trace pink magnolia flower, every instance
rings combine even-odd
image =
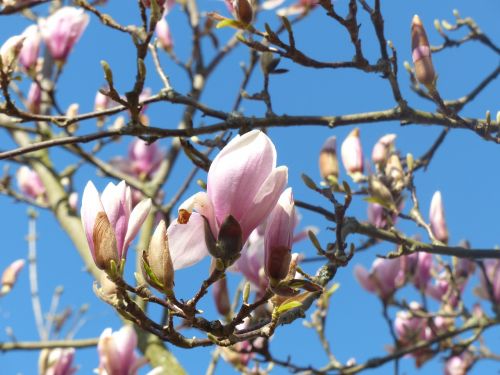
[[[85,188],[82,199],[81,214],[82,222],[90,249],[96,265],[101,269],[108,269],[110,260],[114,260],[118,266],[122,259],[125,259],[128,247],[136,235],[151,209],[151,199],[140,202],[132,211],[132,200],[130,188],[123,181],[116,185],[109,183],[100,197],[93,183],[89,181]]]
[[[110,107],[112,100],[107,96],[103,94],[99,91],[97,91],[94,101],[94,110],[97,111],[101,111],[106,109]]]
[[[277,12],[277,15],[282,17],[285,16],[289,17],[288,16],[305,13],[311,10],[317,6],[319,2],[318,0],[298,0],[296,3],[286,8],[279,9]]]
[[[6,67],[10,67],[14,64],[17,59],[22,48],[23,43],[25,38],[20,35],[9,37],[0,48],[0,58],[2,59],[2,63],[5,71]]]
[[[41,37],[38,25],[30,25],[25,29],[21,35],[24,39],[22,47],[19,54],[19,62],[25,67],[23,68],[29,69],[35,66],[37,62],[40,46],[41,41]]]
[[[169,26],[165,17],[161,17],[163,18],[156,24],[155,31],[159,42],[161,46],[164,50],[169,51],[173,48],[173,39],[170,30]]]
[[[397,337],[403,345],[408,345],[423,340],[429,340],[432,336],[432,330],[428,327],[427,320],[414,315],[411,311],[417,311],[422,307],[416,302],[410,302],[410,311],[400,311],[396,314],[396,318],[394,322],[394,326]]]
[[[39,24],[42,37],[53,58],[59,61],[65,61],[72,49],[83,33],[89,22],[89,16],[81,9],[67,6],[61,8],[51,15],[46,19],[40,19]]]
[[[37,82],[33,82],[30,86],[27,97],[27,105],[30,112],[37,114],[40,112],[40,108],[42,96],[42,94],[40,86]]]
[[[17,280],[19,274],[23,267],[24,267],[25,263],[24,259],[18,259],[10,264],[4,271],[1,278],[1,288],[0,295],[4,295],[10,292]]]
[[[137,334],[132,326],[127,325],[123,327],[118,331],[113,332],[111,328],[105,329],[100,336],[98,344],[99,362],[98,374],[103,375],[136,375],[138,370],[145,362],[137,356],[135,352],[137,345]]]
[[[293,234],[296,222],[295,207],[291,188],[287,188],[281,195],[276,205],[268,218],[264,239],[265,255],[265,259],[264,268],[267,276],[272,280],[282,280],[287,276],[291,259],[291,252],[293,240]]]
[[[348,173],[352,175],[359,174],[363,173],[364,167],[363,157],[363,152],[359,134],[359,128],[354,128],[356,129],[352,130],[344,141],[341,146],[341,156],[344,167]]]
[[[77,369],[72,366],[74,358],[75,352],[74,348],[61,349],[63,348],[57,348],[50,351],[47,362],[47,367],[43,373],[43,375],[71,375],[76,373]]]
[[[442,201],[442,197],[440,191],[436,191],[433,196],[431,201],[430,208],[429,216],[430,220],[430,224],[432,232],[436,238],[438,240],[444,243],[448,243],[448,231],[445,216],[444,207]]]
[[[336,136],[331,136],[325,141],[320,152],[318,163],[321,176],[326,180],[329,176],[333,176],[338,178],[339,174],[339,170],[337,154],[336,147]]]
[[[452,285],[446,272],[442,271],[436,278],[434,284],[430,284],[427,286],[426,293],[442,303],[449,303],[452,307],[456,307],[459,299],[456,291],[452,289]],[[465,279],[456,280],[458,292],[462,292],[465,286]]]
[[[411,254],[407,256],[402,257],[402,266],[405,271],[405,273],[409,275],[412,282],[417,289],[425,291],[431,278],[431,273],[433,265],[433,258],[432,254],[423,252],[417,252]]]
[[[191,197],[180,206],[180,219],[174,220],[170,226],[177,236],[190,236],[197,239],[196,246],[179,248],[175,247],[171,244],[171,252],[174,258],[179,258],[191,259],[184,266],[192,265],[207,255],[208,251],[205,239],[205,220],[214,239],[219,239],[219,232],[222,225],[230,220],[234,225],[235,221],[241,230],[241,244],[245,243],[251,233],[270,213],[276,204],[287,181],[287,167],[276,167],[276,151],[274,145],[266,134],[256,129],[243,135],[238,135],[226,145],[213,161],[208,173],[207,192],[200,192]],[[194,208],[197,212],[190,214]],[[238,252],[242,249],[234,249]]]
[[[111,162],[118,169],[126,173],[140,178],[151,177],[158,168],[165,156],[164,151],[160,149],[157,142],[149,144],[145,141],[136,137],[130,144],[128,150],[128,155],[126,159],[119,157],[114,158]]]
[[[404,275],[402,271],[401,262],[400,258],[392,259],[387,259],[377,258],[373,263],[370,271],[366,270],[363,266],[357,264],[354,270],[354,275],[363,288],[368,291],[377,294],[382,300],[386,301],[390,299],[394,293],[404,282]]]
[[[445,364],[444,375],[466,375],[469,369],[474,361],[473,357],[471,353],[466,351],[459,355],[453,356],[446,360]]]
[[[18,170],[16,174],[17,182],[19,189],[27,196],[33,199],[37,199],[39,197],[43,197],[46,191],[45,187],[37,173],[33,170],[26,166],[21,166]]]
[[[386,134],[378,140],[373,148],[372,153],[372,161],[376,164],[385,163],[393,146],[395,140],[397,136],[396,134]]]

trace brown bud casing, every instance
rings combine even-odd
[[[246,25],[250,25],[253,21],[254,15],[254,8],[250,0],[234,0],[233,5],[234,5],[234,9],[237,20]]]
[[[336,138],[333,136],[327,139],[324,144],[320,152],[318,163],[320,172],[322,178],[326,180],[329,176],[333,176],[338,178],[339,174],[339,167],[337,154],[336,149]]]
[[[228,215],[222,223],[220,228],[218,237],[217,242],[217,253],[216,257],[218,257],[230,262],[231,263],[235,261],[238,257],[243,245],[242,240],[242,231],[241,227],[239,223],[232,215]]]
[[[225,277],[218,280],[213,284],[212,289],[214,299],[217,310],[222,316],[226,316],[230,313],[231,309],[228,290],[226,278]]]
[[[119,264],[118,252],[117,248],[116,237],[113,229],[105,212],[100,211],[97,215],[93,230],[93,239],[95,255],[95,262],[97,267],[103,270],[109,269],[111,260],[112,260],[117,264]]]
[[[412,57],[415,67],[415,76],[419,82],[425,85],[433,85],[436,78],[436,74],[433,66],[428,38],[422,23],[418,15],[414,15],[412,22],[411,32],[412,46]]]

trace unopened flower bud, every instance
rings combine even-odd
[[[167,228],[164,220],[161,220],[154,232],[149,245],[148,251],[144,252],[143,256],[144,266],[143,273],[146,280],[150,285],[163,292],[168,292],[172,290],[174,285],[174,270],[169,248],[167,232]],[[151,271],[152,275],[149,274],[148,269]]]
[[[30,86],[27,97],[27,107],[30,112],[35,114],[39,114],[40,112],[40,108],[42,95],[40,86],[37,82],[33,82]]]
[[[386,134],[378,140],[374,147],[372,151],[372,159],[373,163],[378,164],[384,164],[391,152],[394,145],[394,142],[397,136],[396,134]]]
[[[19,35],[8,38],[0,48],[0,59],[2,60],[2,64],[4,72],[7,72],[14,67],[14,65],[18,58],[20,52],[22,48],[25,37]]]
[[[349,174],[353,175],[359,173],[363,173],[363,152],[359,134],[360,133],[359,128],[354,128],[356,129],[352,130],[344,141],[341,146],[341,154],[342,160],[344,167]]]
[[[431,202],[429,216],[431,229],[436,239],[444,243],[447,243],[449,238],[447,226],[445,216],[444,207],[442,201],[442,197],[440,191],[436,191],[433,196]]]
[[[78,193],[76,192],[71,192],[68,198],[68,203],[70,207],[73,211],[75,211],[77,210],[78,200]]]
[[[253,22],[254,16],[254,6],[251,0],[226,0],[232,4],[227,8],[232,8],[232,12],[235,18],[239,21],[245,25],[249,25]]]
[[[295,225],[295,210],[292,189],[288,187],[281,195],[275,207],[269,216],[265,234],[265,260],[264,267],[266,274],[271,281],[283,280],[288,274],[292,257],[291,252],[293,237],[293,233]]]
[[[320,173],[323,179],[327,180],[329,176],[334,176],[332,177],[338,178],[339,174],[339,168],[336,147],[336,137],[331,135],[324,143],[320,152],[319,159],[319,167]]]
[[[28,70],[36,65],[38,57],[41,40],[39,29],[37,25],[30,25],[25,29],[21,35],[24,39],[22,47],[19,54],[19,61],[24,68]]]
[[[41,197],[45,194],[46,190],[44,185],[37,173],[33,170],[26,166],[21,166],[16,174],[17,182],[19,189],[27,196],[34,199]]]
[[[9,265],[4,271],[2,275],[1,282],[1,288],[0,295],[4,295],[10,292],[17,280],[19,274],[23,267],[24,267],[25,263],[24,259],[18,259]]]
[[[411,32],[412,46],[412,57],[415,67],[415,75],[418,81],[426,86],[430,86],[434,84],[436,76],[432,61],[430,48],[426,33],[422,23],[418,15],[414,15],[412,22]]]
[[[161,46],[164,50],[168,52],[172,50],[173,46],[173,41],[169,26],[167,22],[165,17],[163,17],[156,25],[155,30],[158,40]]]
[[[369,189],[371,196],[377,200],[381,204],[390,209],[395,210],[396,206],[391,192],[379,179],[372,175],[369,180]]]

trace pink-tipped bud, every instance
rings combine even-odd
[[[372,153],[372,160],[374,164],[384,164],[389,156],[394,146],[394,142],[397,136],[396,134],[386,134],[378,140],[373,148]]]
[[[112,102],[110,98],[99,91],[96,94],[94,101],[94,110],[97,111],[102,111],[108,108]]]
[[[143,273],[146,280],[150,285],[165,293],[169,292],[173,289],[174,283],[174,270],[169,248],[167,232],[167,228],[164,220],[161,220],[154,232],[147,251],[143,253]]]
[[[226,316],[230,313],[231,309],[228,290],[226,277],[215,282],[212,287],[213,296],[217,310],[221,316]]]
[[[319,159],[319,167],[320,173],[323,179],[327,180],[329,176],[334,176],[332,177],[338,178],[339,174],[339,168],[336,147],[336,137],[331,135],[324,143],[320,152]]]
[[[41,37],[39,29],[37,25],[31,25],[25,29],[21,35],[24,39],[23,45],[19,54],[19,62],[28,70],[36,65],[38,57],[40,46],[41,41]]]
[[[71,192],[68,198],[68,203],[70,207],[73,211],[75,211],[77,210],[78,200],[78,193],[76,192]]]
[[[436,76],[432,61],[430,47],[426,33],[422,23],[418,15],[415,15],[412,20],[411,30],[412,48],[412,57],[415,67],[415,75],[418,81],[423,84],[428,86],[434,84]]]
[[[364,169],[363,162],[363,152],[361,143],[360,138],[360,133],[359,128],[354,128],[356,129],[352,130],[344,141],[341,146],[341,154],[343,165],[347,172],[351,175],[362,174]]]
[[[10,292],[14,286],[17,280],[19,274],[26,262],[22,259],[18,259],[9,265],[4,271],[2,275],[1,282],[1,288],[0,295],[4,295]]]
[[[39,24],[42,37],[46,45],[54,60],[61,61],[65,61],[73,48],[83,33],[87,26],[89,21],[89,16],[81,9],[67,6],[61,8],[55,12],[46,19],[40,19]]]
[[[27,196],[33,199],[36,199],[43,196],[46,191],[45,187],[37,173],[33,170],[26,166],[21,166],[16,174],[17,182],[19,189]]]
[[[42,96],[42,94],[40,86],[37,82],[33,82],[30,86],[30,88],[27,97],[27,106],[30,112],[36,114],[40,113],[40,108]]]
[[[173,46],[173,39],[170,30],[169,26],[165,17],[163,17],[156,25],[155,30],[158,40],[161,46],[164,50],[168,52],[172,50]]]
[[[264,267],[266,274],[272,282],[284,279],[288,275],[291,259],[291,251],[293,239],[293,235],[295,224],[295,207],[291,188],[287,188],[281,195],[275,207],[268,218],[268,223],[266,228],[264,244],[265,248],[265,258]]]
[[[430,220],[430,224],[432,232],[436,239],[446,244],[449,238],[447,226],[445,216],[444,208],[440,191],[436,191],[433,196],[431,202],[429,216]]]
[[[39,368],[41,375],[73,375],[78,370],[73,366],[73,362],[75,353],[75,348],[55,348],[57,349],[50,350],[50,352],[46,349],[40,354]]]
[[[105,329],[100,336],[97,348],[99,356],[99,367],[96,372],[99,374],[117,375],[126,374],[135,374],[140,366],[146,362],[137,356],[135,352],[138,341],[137,335],[134,329],[130,324],[117,331],[113,332],[111,328]]]

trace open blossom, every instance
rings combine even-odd
[[[349,174],[363,173],[364,165],[363,156],[363,152],[359,134],[359,128],[355,128],[355,129],[351,131],[347,137],[343,142],[341,146],[341,154],[342,160],[344,167]]]
[[[423,340],[429,340],[432,336],[432,331],[430,327],[428,327],[427,319],[416,316],[412,311],[417,311],[422,307],[416,302],[410,302],[410,311],[400,311],[396,314],[396,318],[394,322],[394,326],[396,334],[403,345],[408,345]]]
[[[24,267],[25,263],[24,259],[18,259],[9,265],[4,271],[1,278],[1,288],[0,295],[4,295],[10,292],[17,280],[19,274],[23,267]]]
[[[272,280],[282,280],[287,276],[291,259],[291,251],[296,218],[295,213],[295,207],[291,188],[287,188],[281,195],[275,207],[269,216],[264,238],[265,252],[265,271],[267,276]]]
[[[208,226],[208,236],[220,241],[233,241],[233,247],[230,251],[238,253],[250,234],[270,213],[276,204],[287,181],[287,167],[276,167],[276,151],[273,143],[263,132],[255,130],[242,135],[238,135],[226,145],[213,161],[208,173],[207,186],[207,192],[200,192],[191,197],[181,205],[178,219],[172,222],[169,228],[169,238],[190,236],[196,242],[196,246],[179,248],[171,243],[170,248],[176,270],[176,259],[189,259],[189,262],[182,262],[184,267],[195,263],[203,258],[208,252],[205,236],[205,219]],[[224,238],[229,234],[230,239]]]
[[[111,259],[118,265],[122,259],[125,259],[128,247],[138,232],[150,210],[151,204],[151,199],[144,200],[132,209],[131,189],[123,181],[116,185],[109,183],[100,197],[93,183],[89,181],[85,188],[82,199],[81,214],[82,222],[90,249],[96,265],[101,269],[108,269]]]
[[[38,197],[42,197],[46,191],[45,187],[37,173],[33,170],[26,166],[21,166],[16,174],[17,182],[19,189],[27,196],[33,199],[37,199]]]
[[[431,201],[429,215],[430,224],[433,235],[440,241],[447,244],[449,238],[447,226],[445,216],[444,208],[440,191],[436,191],[433,196]]]
[[[77,372],[77,368],[73,367],[73,363],[75,352],[74,348],[58,348],[51,350],[46,361],[44,370],[41,375],[71,375]]]
[[[136,375],[138,369],[145,363],[136,355],[135,351],[137,344],[137,334],[132,326],[127,325],[117,331],[113,332],[111,328],[105,329],[100,336],[98,344],[99,362],[99,367],[97,370],[98,375]]]
[[[41,37],[38,25],[30,25],[25,29],[21,35],[24,39],[23,44],[21,50],[19,54],[19,62],[27,69],[29,69],[36,65],[38,57],[40,46],[41,41]]]
[[[386,259],[378,258],[373,262],[370,272],[360,265],[356,265],[354,272],[356,278],[363,288],[370,292],[375,293],[382,299],[386,301],[391,298],[394,293],[404,282],[404,275],[402,271],[400,258],[392,259]]]
[[[59,61],[65,61],[74,46],[81,36],[88,24],[89,20],[89,16],[81,9],[67,6],[61,8],[55,12],[46,19],[40,19],[39,24],[42,37],[53,58]]]

